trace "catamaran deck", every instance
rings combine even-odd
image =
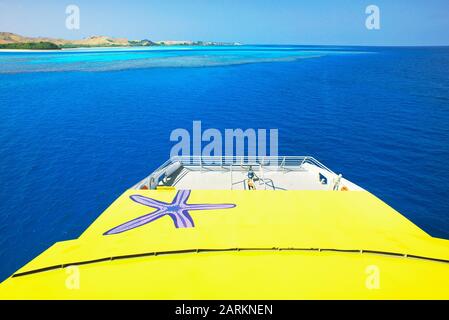
[[[282,299],[449,299],[449,241],[432,237],[375,196],[344,179],[311,157],[261,158],[189,158],[172,158],[111,204],[79,238],[56,243],[16,272],[0,285],[0,299]],[[256,188],[268,191],[247,191],[248,180],[253,181]]]
[[[254,173],[253,184],[256,190],[337,190],[344,188],[351,190],[361,190],[363,189],[338,175],[312,157],[294,156],[296,157],[176,157],[169,160],[149,176],[136,185],[134,189],[155,189],[159,187],[173,187],[177,189],[204,190],[249,190],[248,179],[248,174],[250,170]]]

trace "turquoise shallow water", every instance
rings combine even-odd
[[[0,73],[68,71],[103,71],[124,70],[134,68],[170,67],[199,67],[232,65],[267,62],[293,61],[298,59],[313,58],[327,55],[363,53],[359,50],[315,48],[303,48],[291,46],[251,46],[213,47],[209,46],[200,47],[179,46],[177,47],[113,48],[107,49],[76,49],[51,52],[16,53],[0,55],[0,63],[4,62],[4,66],[0,69]]]
[[[434,236],[449,238],[449,172],[446,166],[449,160],[449,48],[382,48],[271,46],[245,46],[241,47],[187,47],[158,49],[82,50],[52,53],[0,53],[0,278],[4,278],[55,242],[76,237],[120,194],[166,160],[172,145],[168,138],[173,128],[191,128],[193,120],[202,120],[203,128],[279,128],[279,153],[289,155],[312,155],[334,170],[375,194]]]

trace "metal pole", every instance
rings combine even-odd
[[[233,179],[232,166],[232,162],[230,165],[230,174],[231,186],[231,190],[233,190]]]

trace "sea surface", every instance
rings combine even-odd
[[[433,236],[449,239],[449,47],[421,48],[266,46],[239,46],[235,47],[187,47],[71,50],[62,52],[0,53],[0,280],[4,279],[55,242],[78,237],[124,190],[140,180],[168,158],[173,143],[169,141],[170,132],[177,128],[192,129],[192,120],[202,120],[203,129],[248,128],[279,128],[279,153],[285,155],[312,155],[330,168],[375,194]]]

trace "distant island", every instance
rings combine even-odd
[[[0,32],[0,49],[34,50],[58,50],[70,48],[110,47],[161,46],[175,46],[179,45],[202,46],[226,46],[241,45],[238,43],[204,41],[182,41],[176,40],[152,41],[147,39],[141,40],[129,40],[125,38],[115,38],[104,36],[93,36],[79,40],[67,40],[58,38],[36,37],[27,37],[8,32]]]

